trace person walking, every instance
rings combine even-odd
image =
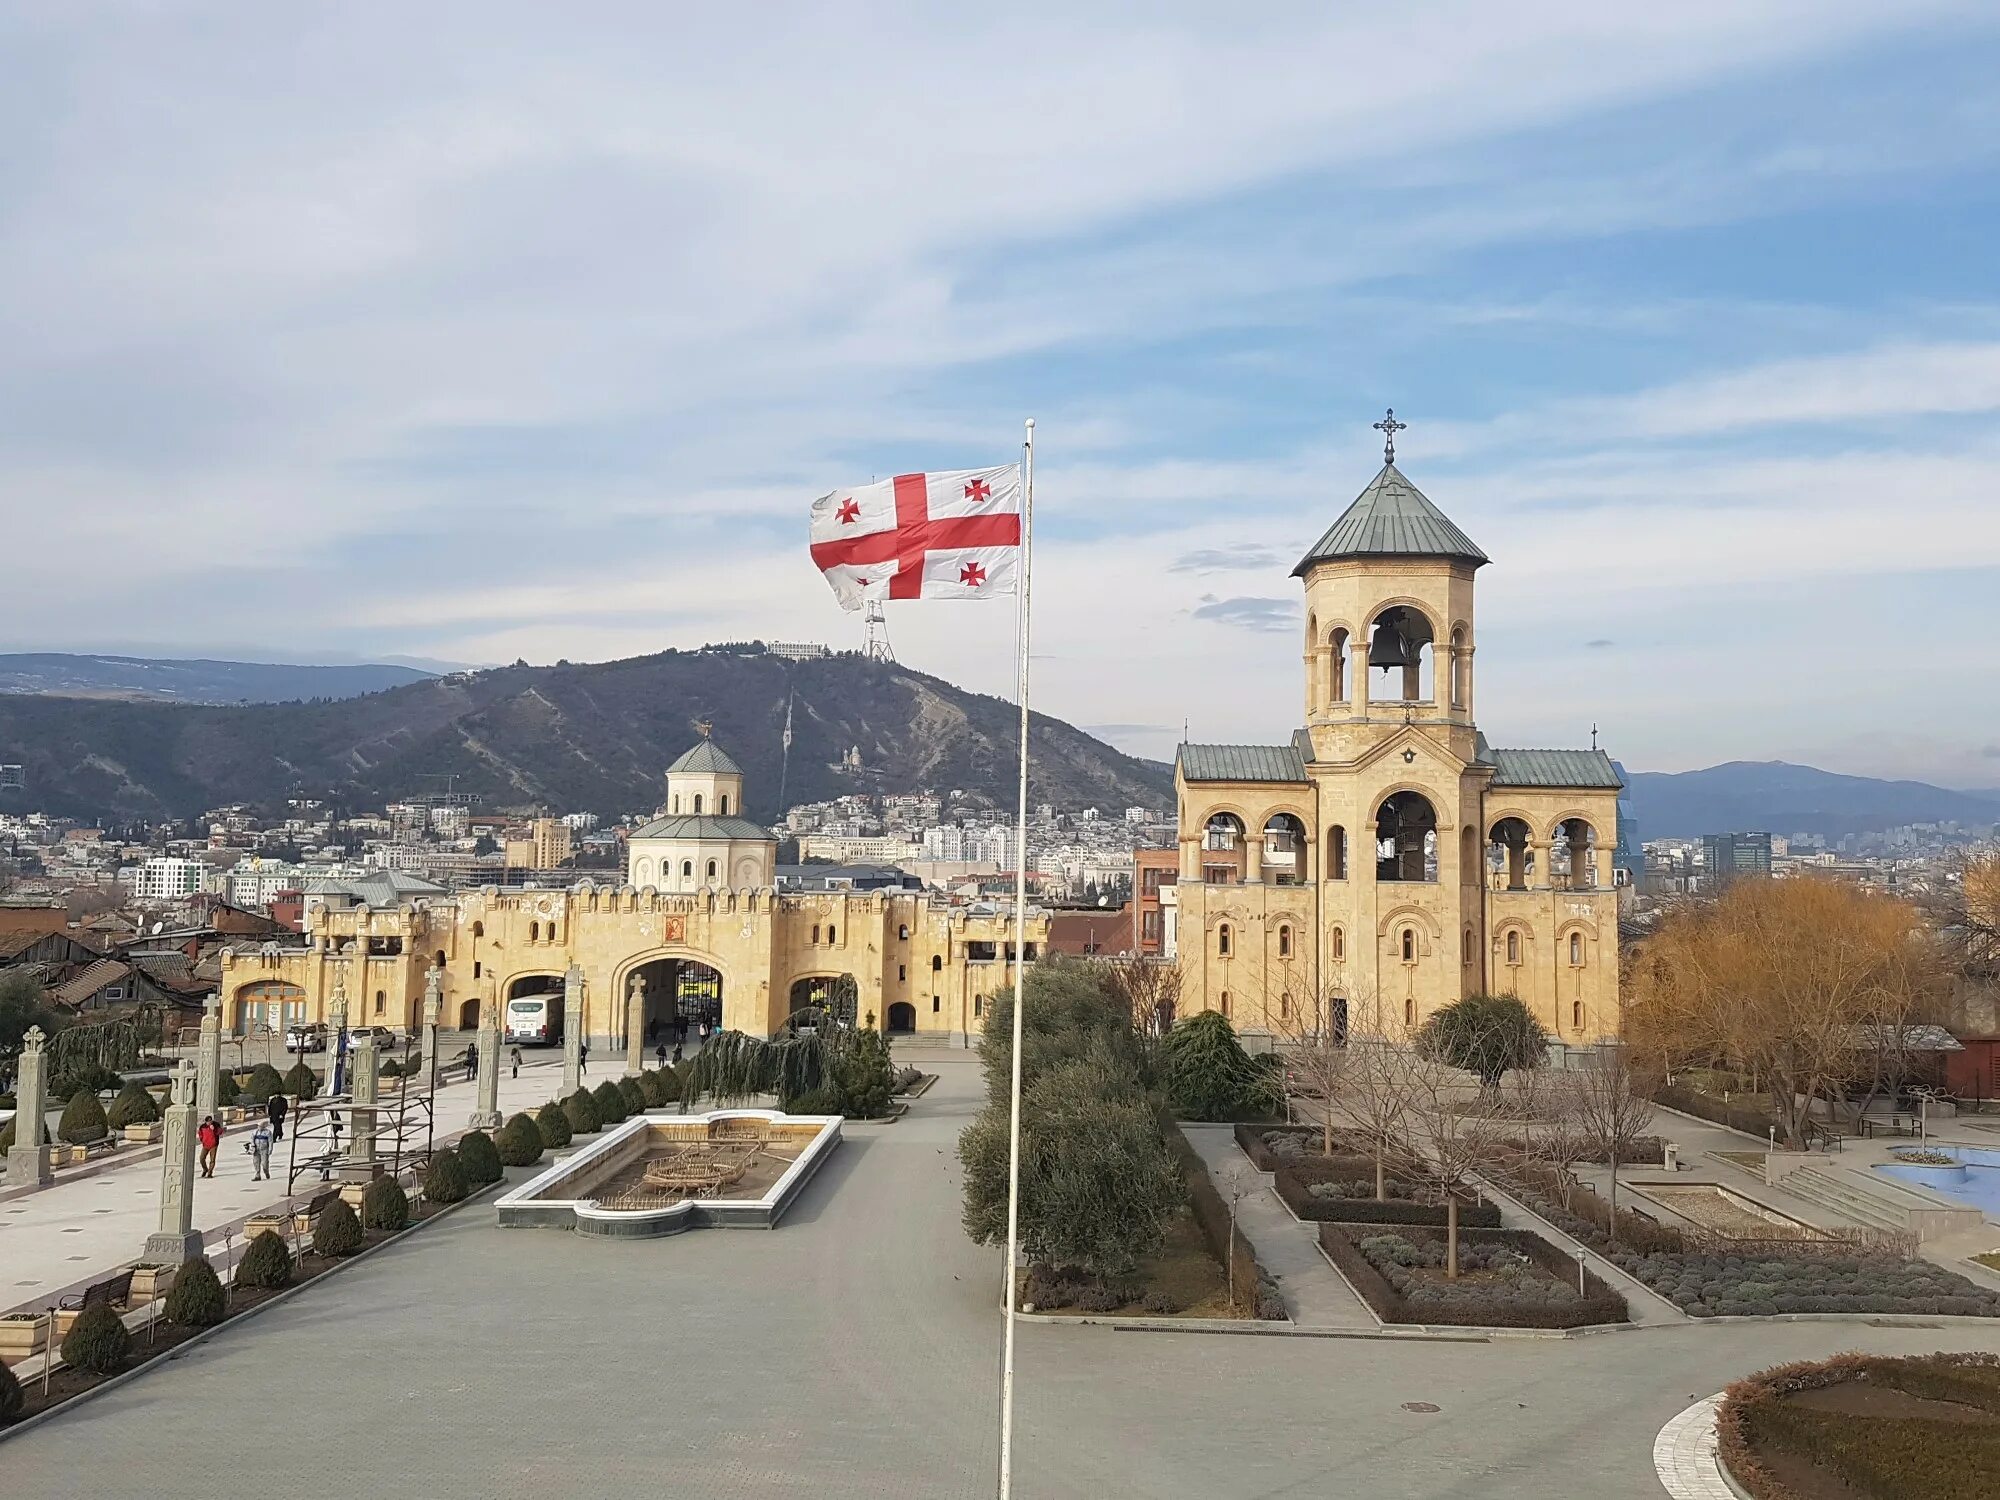
[[[672,1054],[672,1060],[673,1064],[677,1065],[681,1063],[683,1059],[683,1046],[682,1042],[677,1041]]]
[[[667,1065],[668,1057],[668,1050],[663,1040],[656,1048],[656,1057],[658,1066],[663,1068]]]
[[[249,1143],[253,1162],[253,1181],[269,1179],[271,1159],[274,1138],[271,1123],[267,1120],[257,1126]]]
[[[511,1077],[517,1080],[522,1062],[522,1057],[519,1045],[510,1048]]]
[[[274,1142],[281,1142],[284,1137],[284,1123],[288,1108],[288,1099],[281,1093],[273,1093],[266,1104],[266,1114]]]
[[[222,1131],[220,1123],[213,1114],[200,1121],[197,1132],[200,1148],[199,1165],[201,1178],[213,1178]]]
[[[587,1074],[588,1068],[589,1046],[587,1037],[579,1039],[579,1074]]]
[[[688,1017],[683,1014],[676,1017],[676,1036],[677,1044],[684,1044],[687,1038],[689,1023]]]
[[[468,1083],[473,1082],[476,1077],[478,1065],[478,1054],[476,1044],[468,1043],[464,1052],[464,1062],[466,1070],[466,1079]]]
[[[710,1033],[710,1027],[708,1021],[704,1019],[700,1024],[699,1033],[699,1039],[704,1045],[709,1037]]]

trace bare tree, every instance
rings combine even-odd
[[[1636,1144],[1652,1124],[1654,1107],[1649,1096],[1654,1079],[1635,1065],[1625,1047],[1601,1049],[1594,1064],[1575,1071],[1575,1124],[1595,1159],[1605,1161],[1609,1170],[1609,1234],[1614,1245],[1617,1237],[1617,1194],[1619,1169],[1632,1157]]]
[[[1575,1168],[1592,1155],[1594,1145],[1582,1122],[1581,1100],[1575,1070],[1537,1069],[1515,1075],[1524,1092],[1533,1091],[1536,1113],[1524,1143],[1529,1156],[1545,1163],[1556,1173],[1564,1207],[1569,1209],[1576,1181]]]
[[[1411,1097],[1405,1125],[1413,1146],[1412,1165],[1447,1208],[1447,1278],[1454,1279],[1459,1275],[1458,1209],[1468,1177],[1490,1165],[1499,1153],[1500,1122],[1490,1113],[1462,1107],[1477,1099],[1482,1085],[1475,1076],[1441,1062],[1413,1054],[1409,1072]]]
[[[1423,1063],[1401,1037],[1391,1029],[1379,997],[1369,993],[1350,997],[1350,1030],[1342,1079],[1341,1103],[1344,1111],[1369,1138],[1375,1165],[1375,1197],[1379,1201],[1386,1199],[1387,1161],[1393,1145],[1401,1142],[1417,1094],[1416,1075]]]
[[[1184,987],[1184,974],[1178,959],[1157,959],[1134,956],[1108,965],[1108,981],[1129,1008],[1134,1028],[1143,1035],[1163,1036],[1174,1025]]]
[[[1329,1156],[1333,1152],[1334,1111],[1349,1071],[1348,1004],[1346,997],[1324,986],[1294,987],[1287,990],[1277,1015],[1269,1019],[1279,1043],[1283,1083],[1288,1104],[1294,1112],[1306,1114],[1317,1107],[1322,1127],[1322,1151]]]

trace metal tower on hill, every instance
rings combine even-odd
[[[866,602],[864,654],[868,659],[893,663],[896,659],[889,640],[886,621],[880,600],[871,599]]]

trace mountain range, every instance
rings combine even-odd
[[[164,659],[129,656],[56,653],[0,653],[0,693],[206,704],[281,702],[291,700],[351,698],[427,679],[433,674],[404,666],[381,664],[335,665],[289,665],[201,659]]]
[[[1813,833],[1834,838],[1915,823],[1952,821],[1985,828],[2000,820],[2000,792],[1954,790],[1912,780],[1888,780],[1840,774],[1780,761],[1758,762],[1737,761],[1681,773],[1627,772],[1627,803],[1640,838],[1693,837],[1712,832],[1759,830],[1780,834]]]
[[[451,790],[472,794],[482,806],[618,813],[651,811],[663,800],[662,769],[696,740],[701,722],[747,773],[747,812],[774,821],[785,806],[849,793],[960,789],[1013,806],[1019,713],[1014,706],[899,665],[849,654],[792,662],[752,645],[664,653],[598,664],[507,667],[428,678],[345,700],[208,706],[41,695],[0,696],[0,762],[22,766],[21,790],[0,792],[0,808],[29,807],[86,818],[183,817],[237,801],[269,806],[292,797],[322,797],[369,809],[402,797]],[[1036,716],[1031,738],[1031,794],[1036,801],[1115,808],[1171,805],[1171,770],[1130,757],[1061,720]]]

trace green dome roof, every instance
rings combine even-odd
[[[741,768],[709,739],[704,738],[669,766],[666,774],[686,773],[743,775]]]
[[[1349,557],[1438,557],[1470,562],[1476,567],[1491,561],[1471,539],[1443,514],[1390,461],[1293,569],[1294,576],[1302,576],[1317,564]]]

